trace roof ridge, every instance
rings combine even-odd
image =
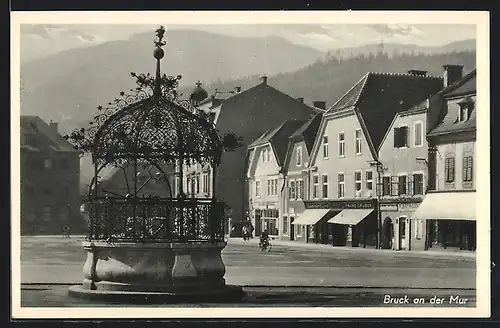
[[[329,113],[331,109],[332,109],[344,98],[360,83],[361,83],[363,79],[367,79],[367,78],[370,73],[369,71],[368,73],[366,73],[354,84],[353,84],[351,88],[346,92],[334,103],[325,111],[325,113]]]
[[[369,74],[377,75],[392,76],[405,76],[418,78],[427,79],[443,79],[443,77],[442,76],[426,75],[423,76],[410,74],[409,73],[405,73],[385,72],[369,72]]]
[[[359,100],[365,89],[367,82],[371,75],[370,71],[369,73],[365,74],[367,75],[364,81],[360,91],[357,96],[354,102],[354,106],[356,106],[358,104]]]

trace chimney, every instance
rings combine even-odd
[[[53,132],[58,133],[58,123],[51,120],[49,124],[49,125]]]
[[[425,76],[427,75],[427,71],[421,70],[409,70],[408,73],[409,75],[418,76]]]
[[[237,86],[235,87],[236,93],[242,92],[241,91],[241,86]]]
[[[313,101],[313,106],[324,110],[326,109],[326,101]]]
[[[262,76],[261,79],[263,84],[267,84],[267,78],[268,80],[267,76]]]
[[[302,97],[298,97],[297,100],[302,103],[304,102],[304,98]]]
[[[443,68],[444,68],[444,72],[443,76],[444,82],[443,81],[444,87],[446,87],[461,79],[463,74],[463,65],[444,65]]]

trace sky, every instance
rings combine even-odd
[[[322,51],[330,51],[340,48],[352,47],[383,42],[388,43],[394,43],[415,44],[425,46],[437,46],[460,40],[477,38],[475,25],[403,24],[340,24],[336,25],[314,24],[253,24],[237,25],[213,24],[211,25],[166,25],[168,38],[168,30],[187,29],[192,29],[240,37],[256,37],[277,36],[282,37],[294,43],[315,48]],[[21,29],[22,42],[36,43],[39,54],[52,53],[72,48],[114,40],[125,39],[134,34],[149,31],[154,31],[159,25],[89,24],[42,24],[32,25],[22,24]]]

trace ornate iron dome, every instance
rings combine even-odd
[[[151,241],[220,241],[224,239],[223,219],[224,213],[224,204],[217,200],[213,192],[211,199],[186,198],[183,185],[183,166],[197,163],[210,166],[214,178],[224,150],[232,150],[240,146],[241,139],[230,133],[221,138],[210,119],[197,109],[197,104],[208,96],[199,82],[188,100],[179,100],[176,89],[181,76],[174,77],[160,74],[160,61],[164,55],[163,47],[166,43],[163,39],[165,30],[162,26],[156,33],[154,56],[158,62],[155,79],[149,75],[131,73],[137,80],[138,87],[130,95],[120,92],[120,97],[109,103],[107,108],[98,107],[98,113],[88,129],[76,130],[66,137],[75,147],[91,155],[94,166],[94,177],[89,188],[89,240],[126,241],[144,242]],[[109,165],[132,174],[130,184],[126,176],[127,194],[111,193],[101,188],[99,173]],[[167,197],[150,194],[140,193],[148,183],[164,183],[171,190],[169,178],[165,172],[166,167],[175,168],[180,190],[178,197]],[[150,175],[143,183],[139,178],[146,172]],[[151,168],[156,168],[156,173],[151,175]]]

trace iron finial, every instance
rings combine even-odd
[[[161,95],[161,80],[160,65],[160,61],[164,56],[164,50],[161,48],[167,43],[162,39],[164,38],[165,30],[164,26],[160,26],[160,28],[156,30],[156,35],[158,39],[157,41],[153,41],[156,47],[154,51],[154,56],[157,60],[157,65],[155,82],[154,93],[154,97],[160,97]]]

